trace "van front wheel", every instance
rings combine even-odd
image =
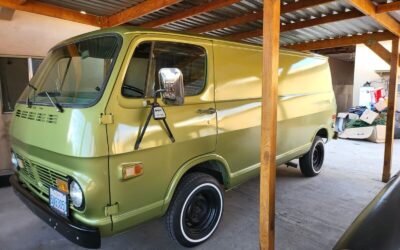
[[[317,136],[316,136],[309,152],[301,157],[299,160],[300,166],[301,171],[304,176],[308,177],[312,177],[318,175],[321,171],[324,160],[324,143],[321,137]]]
[[[222,214],[224,201],[223,196],[223,191],[217,180],[209,175],[202,173],[191,173],[184,176],[175,193],[166,216],[166,220],[167,228],[172,239],[186,247],[193,247],[202,243],[209,239],[219,224]]]

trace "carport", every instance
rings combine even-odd
[[[260,149],[261,168],[260,181],[260,231],[259,240],[261,249],[274,249],[275,229],[275,178],[276,134],[278,93],[278,64],[280,47],[303,51],[311,51],[360,44],[364,44],[391,66],[389,85],[389,97],[382,179],[386,183],[391,176],[394,124],[399,59],[400,13],[400,2],[387,2],[383,0],[263,0],[224,0],[202,1],[171,0],[119,1],[110,0],[101,1],[9,0],[0,0],[0,19],[11,19],[15,10],[23,11],[68,20],[102,28],[124,25],[166,29],[182,32],[198,33],[263,45],[264,52],[262,114],[262,135]],[[378,42],[392,40],[392,49],[390,52]]]

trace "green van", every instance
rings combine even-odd
[[[76,244],[90,248],[100,248],[101,237],[112,235],[154,218],[165,216],[167,227],[171,237],[183,246],[191,247],[200,244],[210,238],[220,222],[224,205],[224,192],[259,174],[259,155],[261,111],[262,47],[209,37],[126,27],[118,27],[85,34],[65,41],[52,48],[16,105],[11,127],[12,159],[16,172],[10,180],[17,194],[31,210],[56,230]],[[314,176],[320,173],[324,158],[324,142],[332,138],[336,107],[328,61],[322,56],[282,50],[280,55],[279,82],[277,164],[286,163],[296,158],[300,158],[300,169],[305,176]]]

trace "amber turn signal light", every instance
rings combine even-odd
[[[56,183],[57,187],[58,190],[63,192],[65,193],[69,193],[68,183],[66,181],[58,179],[56,179]]]
[[[129,179],[134,177],[139,176],[143,174],[143,164],[141,163],[136,163],[132,164],[128,164],[123,166],[122,169],[122,177],[124,180]]]

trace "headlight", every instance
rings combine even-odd
[[[74,180],[70,182],[69,188],[69,192],[72,203],[77,209],[82,209],[84,204],[84,198],[82,190],[78,183]]]
[[[11,162],[16,171],[20,170],[19,169],[18,159],[17,158],[14,152],[11,152]]]

